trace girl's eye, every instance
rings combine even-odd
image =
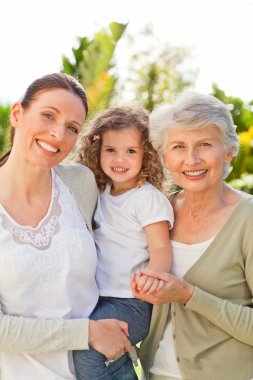
[[[43,114],[45,115],[44,116],[48,119],[53,120],[54,118],[52,114],[47,112]]]
[[[69,131],[70,129],[73,133],[78,134],[79,132],[79,131],[77,127],[70,125],[68,127]]]
[[[136,153],[136,150],[132,149],[128,149],[128,151],[127,152],[131,154]]]

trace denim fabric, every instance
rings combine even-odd
[[[152,309],[152,305],[142,301],[132,298],[100,297],[99,301],[89,319],[95,320],[104,319],[115,319],[122,320],[128,323],[129,337],[130,340],[133,345],[139,342],[145,338],[149,330]],[[77,380],[129,380],[136,380],[137,378],[132,364],[128,356],[124,355],[125,359],[120,358],[112,363],[107,367],[105,364],[106,359],[105,356],[96,351],[92,347],[88,350],[84,351],[74,351],[73,356],[76,372]],[[124,377],[119,377],[124,375]]]
[[[111,379],[114,380],[138,380],[138,378],[136,374],[131,360],[128,355],[129,354],[124,354],[122,357],[108,365],[108,370],[111,375]]]

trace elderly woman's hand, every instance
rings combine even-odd
[[[180,302],[186,304],[189,300],[193,294],[194,290],[194,286],[184,280],[185,279],[178,278],[168,273],[156,271],[151,269],[142,269],[139,273],[132,276],[131,283],[132,293],[134,297],[154,304],[162,304],[172,302]],[[164,286],[159,290],[151,294],[141,292],[138,289],[137,283],[139,282],[141,276],[147,276],[155,279],[164,282]]]

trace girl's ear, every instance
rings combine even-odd
[[[19,124],[19,121],[22,110],[22,107],[20,102],[17,102],[13,104],[11,109],[10,118],[11,125],[13,128],[17,128]]]

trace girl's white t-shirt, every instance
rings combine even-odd
[[[98,265],[96,275],[100,295],[105,296],[128,298],[133,298],[130,286],[131,275],[147,265],[149,258],[147,239],[143,228],[148,225],[156,222],[165,221],[170,222],[168,228],[172,228],[174,219],[172,206],[164,194],[149,183],[146,183],[139,188],[134,188],[118,196],[114,196],[110,194],[111,185],[107,185],[106,190],[99,195],[97,208],[95,214],[95,219],[94,236],[97,249],[98,259]]]
[[[177,363],[174,349],[174,345],[171,319],[169,314],[163,335],[158,347],[150,373],[157,375],[178,379],[182,379]],[[175,241],[171,241],[172,247],[173,256],[172,273],[176,276],[182,278],[186,273],[202,255],[214,239],[214,237],[204,242],[189,245],[189,244],[180,243]]]
[[[88,317],[96,305],[98,298],[98,291],[95,279],[95,274],[97,259],[95,245],[73,196],[57,174],[52,170],[52,194],[50,206],[46,215],[35,228],[18,225],[0,204],[0,305],[3,313],[18,316],[52,319],[59,318],[68,319]],[[0,352],[0,380],[58,380],[75,379],[71,353],[63,352],[39,354],[36,355]],[[36,340],[36,335],[26,338]]]

